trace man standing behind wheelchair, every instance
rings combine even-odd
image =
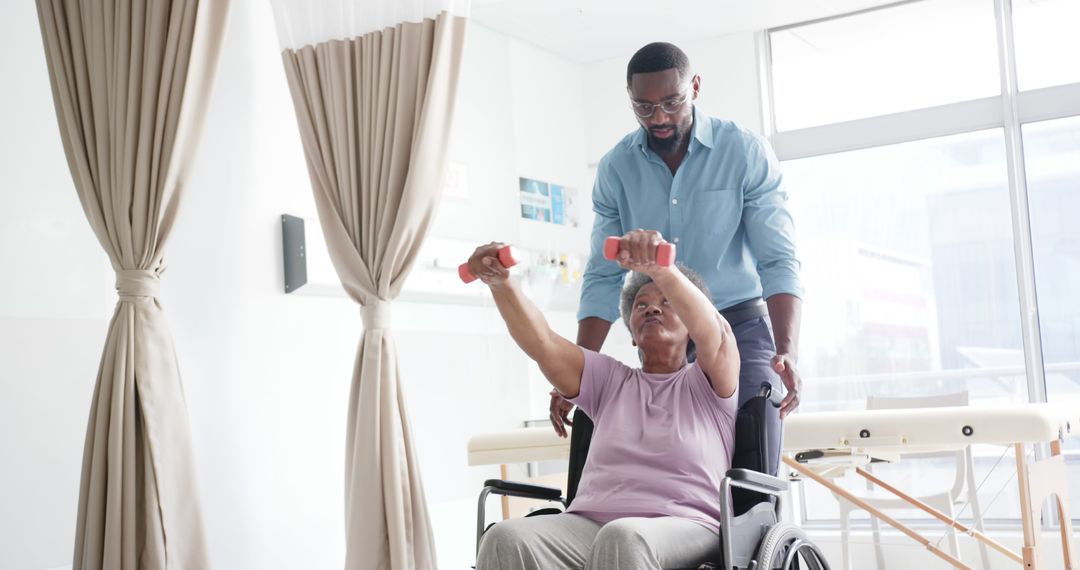
[[[633,369],[612,358],[581,347],[556,334],[498,260],[498,242],[477,248],[468,263],[470,272],[490,287],[497,307],[516,343],[533,359],[556,390],[594,418],[596,430],[576,497],[564,513],[502,521],[484,533],[477,559],[476,570],[501,570],[684,568],[715,560],[719,553],[720,504],[717,490],[732,460],[739,385],[740,358],[732,328],[711,303],[706,284],[689,269],[656,263],[656,249],[664,242],[657,231],[632,230],[621,238],[616,260],[621,268],[634,271],[623,292],[621,310],[643,364]],[[692,341],[697,359],[689,364],[687,356]]]
[[[769,473],[775,476],[779,460],[782,418],[799,406],[801,381],[796,367],[802,293],[791,218],[777,160],[767,141],[729,121],[708,117],[694,105],[700,90],[701,77],[692,73],[686,53],[670,43],[651,43],[638,50],[627,67],[627,92],[640,128],[626,136],[600,160],[592,200],[595,213],[590,256],[583,279],[577,345],[599,352],[618,313],[618,298],[625,270],[603,259],[603,240],[610,235],[620,235],[632,228],[654,229],[678,247],[678,260],[702,275],[711,292],[712,305],[731,322],[741,355],[740,404],[759,393],[762,384],[769,383],[777,391],[781,381],[787,389],[778,414],[769,412]],[[572,404],[553,389],[549,415],[556,433],[566,438]],[[573,431],[588,440],[592,421],[579,415]]]

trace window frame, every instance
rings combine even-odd
[[[1028,395],[1030,403],[1047,402],[1046,367],[1043,357],[1022,126],[1031,123],[1080,116],[1080,82],[1021,91],[1018,86],[1011,0],[985,0],[994,4],[999,71],[1000,95],[920,109],[786,131],[777,131],[772,71],[771,35],[777,32],[929,0],[902,0],[883,5],[763,30],[756,36],[763,128],[780,162],[997,128],[1004,129],[1013,244]],[[1044,520],[1057,522],[1057,511],[1043,504]],[[1049,454],[1045,446],[1035,446],[1035,459],[1043,459]],[[799,499],[802,522],[807,523],[806,502]],[[817,528],[836,527],[818,519],[809,525]],[[996,526],[1008,521],[994,520]]]

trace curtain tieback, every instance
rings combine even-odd
[[[365,305],[361,306],[360,310],[365,330],[389,329],[391,324],[391,302],[377,299]]]
[[[121,270],[116,272],[116,281],[115,286],[120,299],[124,301],[138,301],[144,298],[153,298],[158,296],[160,281],[158,273],[153,270]]]

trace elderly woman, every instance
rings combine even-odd
[[[552,331],[541,312],[526,298],[497,259],[498,242],[479,247],[469,261],[470,271],[488,285],[513,338],[560,393],[583,409],[596,424],[577,495],[566,513],[502,521],[484,534],[477,560],[476,569],[630,569],[693,568],[719,557],[719,486],[732,458],[740,360],[731,327],[715,308],[700,277],[685,268],[655,264],[655,249],[662,241],[658,233],[638,230],[622,236],[617,261],[632,272],[623,291],[621,310],[643,365],[634,369],[612,358],[581,348]],[[687,353],[691,341],[696,349],[696,361],[688,364]]]

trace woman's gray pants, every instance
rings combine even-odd
[[[573,513],[564,513],[506,520],[492,526],[482,537],[475,570],[646,570],[696,568],[705,562],[718,560],[719,555],[719,534],[695,522],[673,517],[651,518],[624,518],[602,525]]]

